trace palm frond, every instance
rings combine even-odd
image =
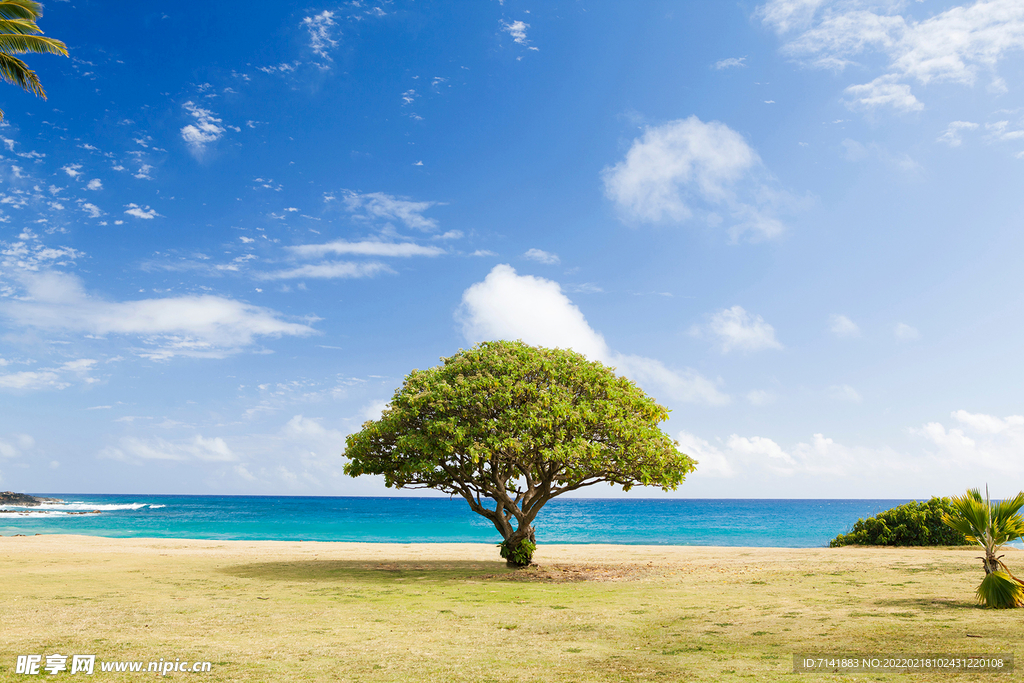
[[[0,18],[5,19],[18,19],[35,20],[42,16],[42,8],[41,4],[32,0],[4,0],[0,2]]]
[[[32,21],[16,19],[0,19],[0,33],[8,33],[22,35],[34,35],[41,34],[42,30]]]
[[[42,36],[36,36],[0,33],[0,52],[8,54],[34,53],[55,54],[67,57],[67,49],[64,43],[55,39]]]
[[[32,92],[45,99],[46,95],[36,74],[21,60],[10,55],[0,52],[0,80],[17,85],[28,91]]]
[[[996,571],[987,575],[977,589],[976,593],[978,601],[991,608],[1013,608],[1024,606],[1024,586],[1019,582],[1003,571]]]

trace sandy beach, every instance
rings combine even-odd
[[[899,653],[1010,653],[1024,635],[1019,613],[977,608],[972,592],[982,576],[975,549],[870,548],[804,549],[596,545],[540,545],[534,568],[509,571],[490,544],[394,544],[105,538],[46,535],[0,538],[3,577],[0,596],[5,607],[0,679],[13,679],[17,655],[94,654],[97,661],[210,661],[209,672],[166,674],[210,681],[304,680],[381,681],[450,681],[789,680],[793,654],[813,651]],[[941,674],[945,680],[1008,680],[1005,674]],[[135,680],[130,673],[99,672],[103,680]],[[874,680],[906,680],[906,674],[876,674]]]

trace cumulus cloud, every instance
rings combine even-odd
[[[526,46],[530,44],[526,32],[530,25],[519,20],[512,22],[502,22],[502,30],[510,35],[515,43],[521,45]]]
[[[83,165],[79,164],[69,164],[62,167],[61,168],[66,174],[72,178],[76,179],[82,175],[81,169]]]
[[[844,92],[851,97],[845,103],[852,109],[866,108],[873,109],[883,106],[888,106],[900,112],[908,112],[919,111],[925,107],[912,93],[909,85],[896,82],[896,76],[886,75],[878,78],[867,84],[849,86]]]
[[[693,327],[690,332],[696,336],[710,337],[717,340],[722,353],[728,353],[732,351],[756,351],[766,349],[779,349],[783,348],[775,337],[774,328],[759,315],[751,315],[742,307],[737,305],[727,309],[723,309],[715,313],[707,324]]]
[[[633,223],[682,222],[693,218],[695,207],[701,207],[710,223],[722,222],[716,211],[725,211],[734,219],[730,232],[734,240],[747,231],[760,238],[772,238],[782,233],[785,227],[775,215],[777,206],[787,200],[785,193],[779,192],[759,176],[764,175],[760,158],[739,133],[716,121],[706,123],[693,116],[646,129],[643,135],[635,140],[622,161],[602,171],[605,195],[613,201],[624,220]]]
[[[432,257],[441,255],[445,253],[444,249],[432,246],[423,246],[410,242],[397,243],[374,241],[351,242],[343,240],[337,240],[328,243],[291,246],[285,248],[289,253],[297,257],[307,258],[322,257],[328,255],[354,255],[388,257],[406,257],[421,256]]]
[[[855,337],[860,336],[861,331],[858,325],[845,315],[833,314],[830,318],[829,329],[832,334],[839,338],[850,337]]]
[[[136,352],[145,357],[164,359],[176,356],[223,357],[255,343],[258,338],[277,338],[283,336],[307,336],[316,332],[308,325],[283,321],[275,311],[227,298],[211,295],[169,297],[120,302],[108,301],[87,292],[78,278],[72,275],[51,271],[21,273],[19,277],[24,291],[16,300],[0,300],[0,315],[18,326],[70,334],[123,335],[140,338],[145,346]]]
[[[181,106],[195,119],[195,123],[184,126],[180,131],[182,138],[195,157],[201,158],[209,145],[221,138],[226,130],[221,124],[222,120],[218,118],[209,110],[199,107],[193,101],[188,101]]]
[[[520,276],[510,265],[502,264],[493,268],[484,281],[474,284],[465,291],[457,315],[465,338],[471,343],[489,340],[521,340],[528,344],[573,349],[589,358],[617,368],[618,372],[677,401],[721,405],[728,402],[728,397],[719,391],[718,384],[689,369],[681,371],[672,370],[656,359],[614,352],[600,333],[591,328],[580,309],[565,295],[557,282],[533,276]]]
[[[980,71],[992,72],[1007,55],[1024,47],[1024,8],[1018,0],[982,0],[950,8],[922,20],[916,20],[909,15],[910,4],[895,1],[867,3],[844,0],[770,0],[758,10],[764,22],[789,38],[783,48],[784,52],[812,66],[841,70],[863,56],[882,54],[887,62],[884,75],[865,85],[852,87],[846,91],[855,96],[854,103],[866,108],[891,106],[901,111],[916,111],[924,106],[911,94],[909,85],[897,81],[915,80],[920,83],[945,82],[973,85]],[[993,74],[993,84],[1003,80]]]
[[[932,452],[945,466],[957,470],[982,470],[1018,478],[1024,474],[1024,461],[1020,457],[1024,444],[1024,416],[1012,415],[1002,418],[985,414],[974,414],[960,409],[950,415],[960,426],[947,426],[937,422],[928,423],[919,428],[912,429],[911,433],[926,440],[936,449]]]
[[[560,259],[556,254],[548,252],[536,248],[532,248],[523,254],[523,258],[547,265],[557,265],[560,263]]]
[[[425,217],[423,213],[432,207],[441,203],[432,201],[417,202],[379,192],[363,194],[346,190],[342,193],[342,201],[346,210],[356,218],[366,220],[396,221],[412,229],[427,232],[437,229],[439,223],[434,219]],[[334,195],[328,195],[325,199],[329,201],[334,199]]]
[[[100,179],[92,179],[86,186],[88,190],[97,191],[102,189],[103,187],[102,183]]]
[[[152,210],[149,206],[143,207],[133,203],[129,203],[124,213],[141,219],[150,220],[160,215],[153,208]]]
[[[87,202],[83,202],[80,206],[81,210],[87,213],[90,218],[98,218],[105,214],[99,207],[91,203]]]
[[[310,41],[310,47],[314,53],[323,59],[332,61],[328,51],[337,46],[337,41],[333,37],[333,32],[336,25],[333,11],[325,10],[320,13],[303,19],[302,23],[309,33]]]

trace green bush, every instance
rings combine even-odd
[[[914,501],[885,511],[867,519],[859,519],[849,533],[839,535],[829,543],[829,547],[852,545],[904,546],[955,546],[968,544],[965,535],[944,524],[942,520],[943,514],[953,513],[950,498],[933,497],[927,503]]]

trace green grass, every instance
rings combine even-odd
[[[983,573],[972,549],[662,549],[541,546],[536,557],[541,568],[508,571],[492,546],[364,546],[306,543],[233,543],[32,537],[0,539],[0,596],[4,636],[0,643],[0,680],[34,680],[13,674],[17,654],[94,653],[101,660],[179,658],[214,661],[212,673],[169,675],[204,681],[581,681],[791,681],[811,674],[792,675],[792,654],[814,651],[904,653],[1007,653],[1024,637],[1024,611],[980,609],[972,594]],[[866,681],[933,680],[937,675],[872,674]],[[942,681],[1013,680],[1005,675],[941,675]],[[97,681],[139,680],[139,675],[96,672]],[[851,679],[814,673],[813,681]]]

